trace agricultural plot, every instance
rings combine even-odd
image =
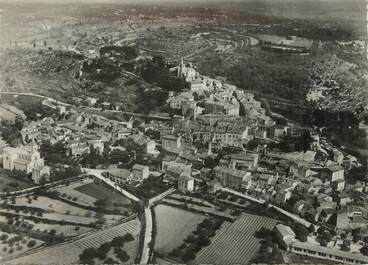
[[[9,205],[20,206],[25,208],[28,207],[38,208],[41,211],[43,211],[41,215],[30,212],[23,209],[19,210],[11,209],[0,209],[4,212],[16,213],[22,216],[35,216],[33,215],[51,220],[74,222],[72,223],[89,224],[95,222],[100,219],[104,218],[106,224],[110,224],[115,222],[125,217],[124,215],[116,214],[100,214],[95,211],[85,209],[57,200],[42,196],[38,196],[37,199],[33,198],[22,197],[18,197],[9,203]]]
[[[23,206],[30,206],[40,208],[46,211],[54,212],[62,214],[75,215],[85,216],[89,211],[87,210],[82,209],[61,201],[42,196],[40,196],[36,199],[32,199],[34,200],[30,201],[30,204],[27,197],[20,197],[16,198],[15,203],[14,205]]]
[[[74,198],[77,198],[77,203],[88,206],[93,206],[97,199],[93,197],[81,192],[77,191],[76,188],[93,182],[93,180],[91,179],[84,179],[84,180],[77,182],[71,184],[67,186],[55,188],[54,190],[58,191],[61,195],[62,198],[73,201]]]
[[[183,240],[195,230],[197,225],[202,222],[205,218],[205,216],[169,206],[159,204],[155,209],[157,224],[157,233],[155,245],[156,251],[161,254],[167,254],[175,248],[179,246],[183,243]]]
[[[97,221],[97,219],[93,217],[80,216],[76,215],[71,215],[56,213],[57,212],[53,213],[43,213],[42,217],[39,218],[41,218],[54,221],[63,221],[81,224],[87,225],[93,222]],[[28,217],[35,216],[34,214],[28,213],[17,213],[13,210],[9,209],[0,209],[0,213],[9,214],[14,214],[22,218],[28,219],[26,218]]]
[[[67,225],[61,225],[53,224],[39,223],[41,222],[36,223],[31,221],[27,221],[27,223],[29,223],[33,225],[33,230],[39,230],[39,231],[48,233],[53,230],[56,231],[56,234],[62,234],[67,237],[71,237],[79,235],[94,230],[91,228],[83,226]]]
[[[74,189],[78,191],[81,193],[85,194],[94,198],[97,200],[106,200],[112,203],[126,204],[130,204],[130,200],[119,193],[112,190],[112,189],[108,188],[102,184],[90,183],[76,188]]]
[[[277,224],[277,220],[259,216],[247,214],[244,214],[232,224],[225,222],[212,240],[210,245],[206,248],[202,249],[197,255],[196,259],[191,264],[216,264],[220,265],[225,264],[248,264],[257,252],[261,241],[255,237],[254,233],[263,227],[271,230]]]
[[[22,257],[7,261],[10,264],[67,264],[78,263],[79,257],[83,250],[89,248],[98,248],[102,243],[109,242],[114,238],[118,236],[123,236],[127,233],[130,233],[134,236],[135,240],[126,244],[124,248],[130,256],[130,260],[126,263],[132,264],[137,253],[139,232],[140,230],[140,222],[136,219],[117,226],[103,230],[97,232],[75,241],[66,244],[62,244],[47,248]]]
[[[33,185],[33,183],[32,182],[28,182],[13,178],[11,178],[7,176],[7,172],[1,169],[0,170],[0,192],[9,192],[18,190],[32,187]]]
[[[18,255],[24,253],[24,252],[37,247],[41,245],[43,242],[39,240],[32,239],[28,237],[19,236],[19,235],[2,232],[0,234],[0,260],[3,260],[5,258]]]

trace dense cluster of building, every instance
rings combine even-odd
[[[170,107],[177,114],[172,116],[171,122],[153,121],[146,123],[132,119],[121,121],[108,119],[100,115],[85,111],[81,108],[60,109],[64,118],[56,119],[49,117],[37,122],[27,122],[21,132],[24,145],[15,148],[9,147],[3,148],[2,161],[3,168],[31,173],[35,183],[39,183],[42,177],[48,178],[50,171],[41,157],[37,146],[45,142],[52,144],[61,143],[66,147],[65,155],[76,160],[91,153],[103,154],[107,152],[126,151],[129,143],[136,146],[135,154],[142,153],[145,157],[158,159],[161,164],[158,173],[164,175],[164,180],[176,184],[180,192],[186,193],[195,192],[202,183],[206,183],[207,192],[213,193],[224,187],[235,190],[259,200],[266,201],[312,223],[327,227],[336,219],[336,228],[339,233],[356,228],[367,228],[368,220],[368,213],[362,205],[368,201],[368,190],[364,183],[346,184],[346,173],[359,164],[356,158],[341,151],[322,137],[319,131],[292,126],[276,124],[254,96],[222,81],[200,75],[192,65],[182,62],[175,69],[177,76],[189,83],[189,89],[176,94],[170,92],[167,102]],[[358,263],[367,262],[365,257],[347,252],[342,252],[332,247],[318,248],[315,243],[297,241],[291,227],[280,225],[275,228],[282,242],[289,251],[337,261]],[[137,186],[152,174],[150,165],[135,164],[126,169],[119,164],[112,164],[105,168],[107,176],[118,185],[132,184]],[[306,131],[310,135],[305,152],[283,152],[276,146],[286,138],[300,138]],[[98,100],[87,98],[88,106],[94,106]]]

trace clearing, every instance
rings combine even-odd
[[[155,246],[156,248],[155,250],[161,254],[167,254],[177,247],[181,245],[184,239],[194,231],[199,223],[201,223],[205,218],[205,216],[180,209],[170,206],[160,204],[154,209],[156,214],[157,226],[157,233]]]

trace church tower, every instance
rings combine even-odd
[[[178,76],[176,77],[180,78],[182,77],[185,70],[185,66],[184,62],[183,57],[181,57],[180,62],[178,68]]]

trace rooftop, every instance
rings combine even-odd
[[[334,248],[323,247],[319,245],[314,245],[309,243],[305,243],[296,241],[292,243],[292,247],[296,247],[312,251],[324,253],[328,255],[337,256],[350,259],[358,259],[367,263],[368,263],[368,256],[363,256],[362,254],[358,253],[352,253],[344,251]]]

